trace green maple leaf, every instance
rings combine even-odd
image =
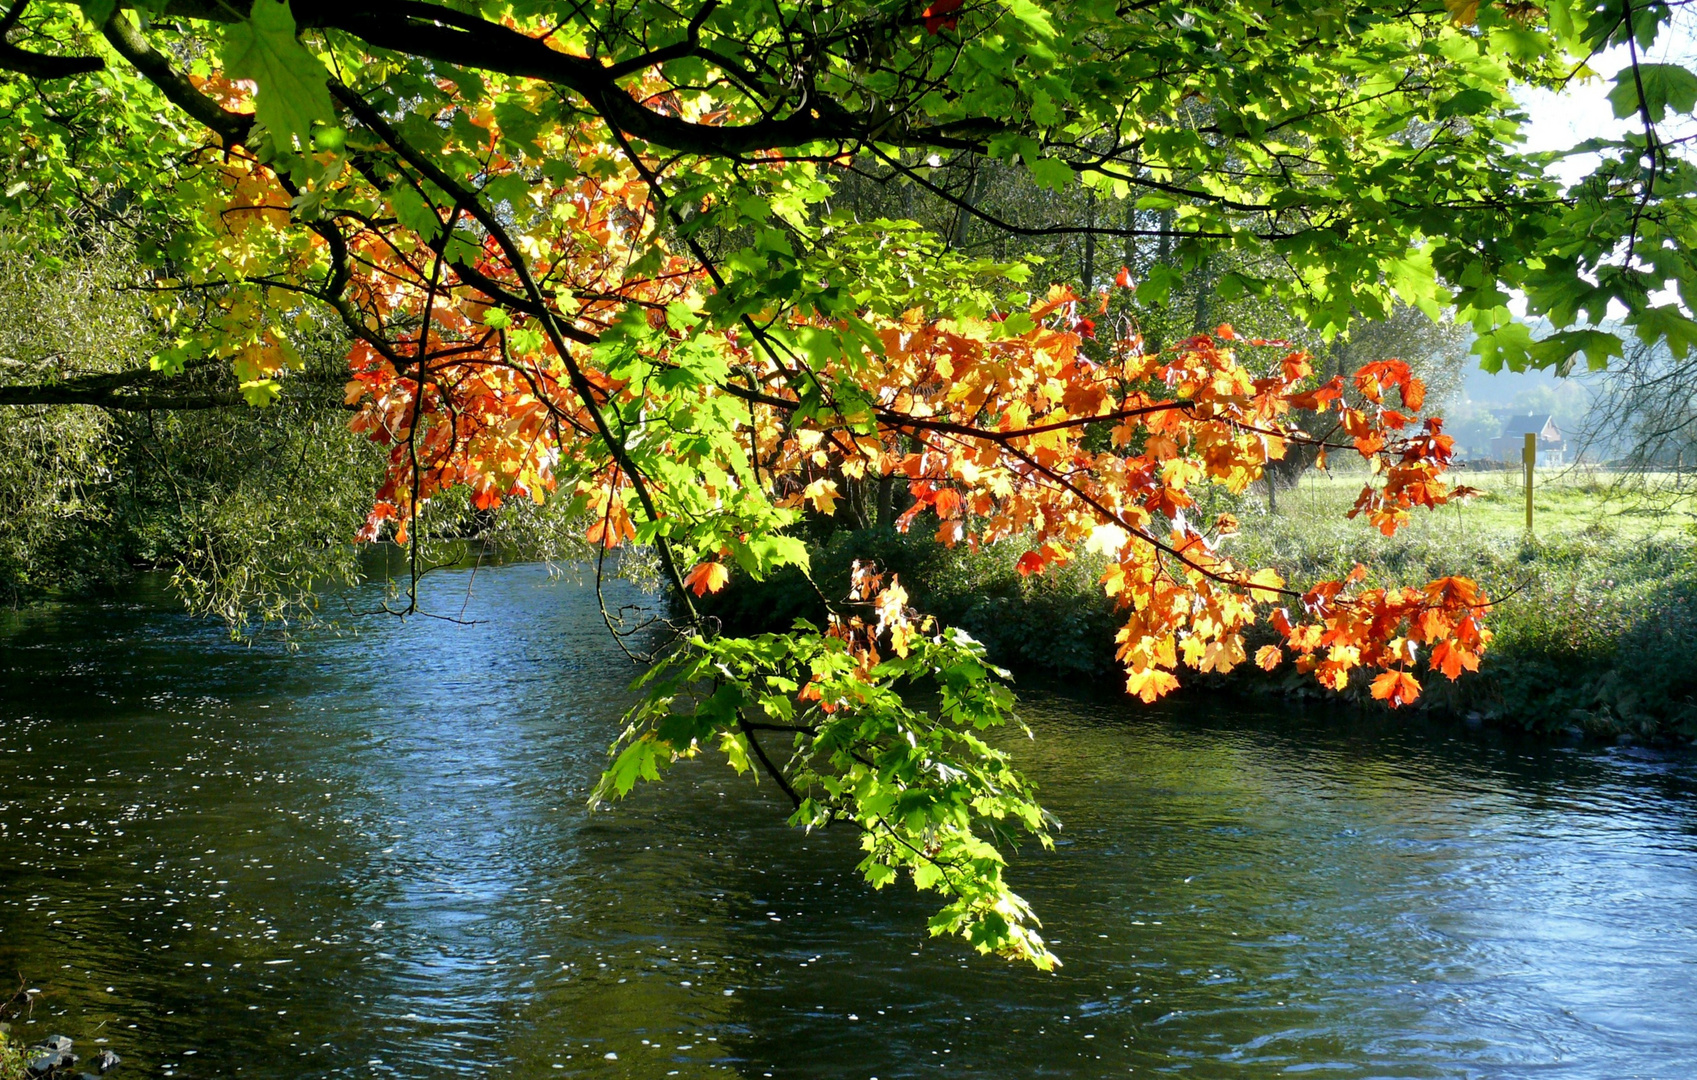
[[[248,79],[257,84],[256,118],[272,135],[280,149],[291,149],[297,136],[303,148],[310,148],[311,126],[316,122],[334,123],[334,113],[327,85],[328,73],[319,60],[297,40],[297,26],[286,0],[254,0],[249,19],[226,28],[222,56],[226,74],[233,79]]]
[[[103,27],[110,18],[117,6],[117,0],[79,0],[79,6],[84,13],[86,18],[97,28]]]

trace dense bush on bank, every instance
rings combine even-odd
[[[1684,534],[1627,539],[1603,526],[1529,541],[1514,532],[1447,523],[1385,538],[1357,523],[1297,514],[1258,517],[1232,542],[1243,562],[1277,567],[1297,586],[1347,574],[1359,560],[1374,584],[1419,583],[1451,573],[1475,577],[1499,603],[1489,620],[1496,637],[1478,672],[1452,685],[1440,676],[1427,677],[1420,709],[1534,731],[1697,738],[1697,546]],[[941,548],[917,525],[909,537],[886,530],[840,531],[814,546],[812,581],[792,570],[761,584],[739,578],[706,606],[734,633],[786,627],[797,618],[822,619],[825,595],[844,596],[853,560],[870,560],[898,574],[918,607],[984,641],[994,659],[1017,671],[1076,679],[1117,680],[1113,637],[1120,618],[1095,581],[1101,568],[1085,560],[1026,580],[1014,568],[1017,550]],[[1330,697],[1288,665],[1269,675],[1246,665],[1226,676],[1181,675],[1187,693],[1221,692]],[[1364,684],[1346,693],[1366,701]]]

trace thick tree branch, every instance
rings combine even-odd
[[[35,53],[24,50],[0,38],[0,70],[9,71],[35,79],[58,79],[98,71],[104,68],[104,62],[100,57],[57,56]]]
[[[162,92],[167,99],[218,135],[227,146],[243,143],[253,123],[253,116],[227,110],[195,88],[188,78],[176,70],[165,56],[153,48],[124,13],[115,10],[102,31],[112,47]]]
[[[0,387],[0,406],[61,405],[88,405],[112,410],[129,411],[200,410],[240,406],[245,402],[239,393],[217,390],[172,392],[164,391],[126,392],[117,388],[88,388],[65,383]]]

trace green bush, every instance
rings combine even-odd
[[[22,1050],[12,1045],[6,1032],[0,1030],[0,1080],[24,1080],[28,1075],[28,1059]]]

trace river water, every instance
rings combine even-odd
[[[244,646],[149,595],[118,603],[35,608],[0,617],[0,976],[36,993],[15,1035],[70,1034],[84,1053],[109,1045],[132,1077],[553,1077],[1271,1077],[1690,1078],[1697,1068],[1697,762],[1637,752],[1523,744],[1367,717],[1244,716],[1240,707],[1192,704],[1154,712],[1110,694],[1026,693],[1024,711],[1038,738],[1018,751],[1064,826],[1055,852],[1021,851],[1011,877],[1042,914],[1065,968],[1050,976],[926,937],[927,900],[898,887],[871,894],[854,875],[854,837],[787,830],[776,794],[711,763],[689,764],[608,812],[585,809],[633,672],[608,640],[586,588],[527,565],[428,578],[430,606],[470,621],[368,619],[357,634]]]

